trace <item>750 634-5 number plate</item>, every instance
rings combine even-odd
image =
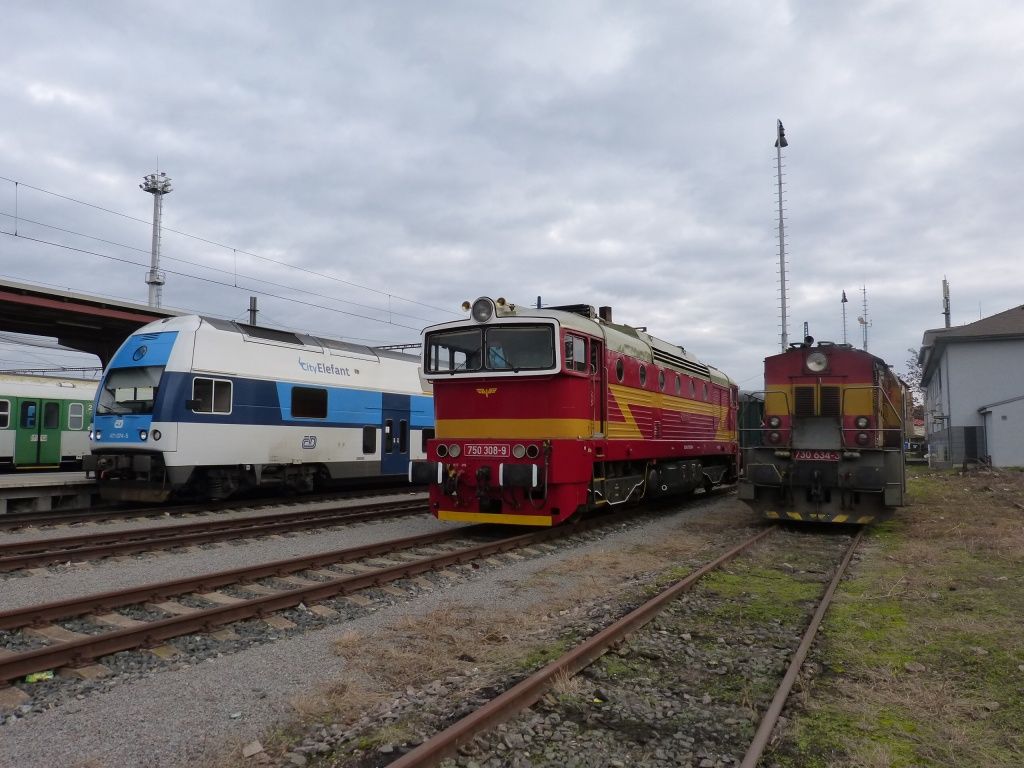
[[[465,455],[475,457],[508,457],[510,454],[508,445],[490,444],[467,444],[465,447]]]
[[[838,462],[840,459],[840,453],[837,451],[823,450],[794,450],[792,460],[809,461],[833,461]]]

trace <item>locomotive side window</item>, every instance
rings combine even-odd
[[[232,404],[232,381],[203,378],[194,378],[193,383],[193,394],[192,411],[196,413],[223,414],[231,414]]]
[[[68,417],[68,429],[75,431],[83,429],[84,423],[84,405],[81,403],[70,403]]]
[[[565,335],[565,364],[566,370],[586,372],[587,368],[586,339],[569,334]]]
[[[682,387],[681,382],[681,377],[676,373],[675,380],[675,394],[680,396]]]
[[[9,427],[10,421],[10,401],[6,400],[0,400],[0,429],[5,429]]]
[[[616,361],[616,374],[617,380],[621,383],[624,377],[624,364],[622,358],[618,358]]]
[[[45,402],[43,408],[43,429],[58,429],[60,426],[60,404],[56,402]]]
[[[663,370],[659,372],[658,380],[659,384],[659,390],[664,392],[665,386],[665,373]]]
[[[690,397],[695,399],[696,395],[696,391],[695,382],[690,378],[689,385],[689,389]]]
[[[377,429],[373,426],[364,426],[363,428],[362,449],[364,454],[375,454],[377,449]]]
[[[703,385],[703,398],[706,402],[709,398],[709,393],[708,384],[705,382]]]
[[[326,389],[301,387],[293,387],[291,394],[291,413],[294,418],[326,418],[328,411],[328,394]]]
[[[647,375],[646,366],[641,364],[639,368],[639,380],[641,387],[646,386]]]

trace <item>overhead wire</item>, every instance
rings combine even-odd
[[[399,300],[408,303],[451,314],[458,314],[453,311],[391,294],[386,291],[362,285],[310,269],[223,244],[200,236],[171,228],[162,226],[161,231],[175,234],[239,253],[274,264],[303,272],[318,277]],[[152,222],[127,214],[109,209],[3,176],[0,176],[0,180],[8,182],[71,202],[89,207],[150,226]]]

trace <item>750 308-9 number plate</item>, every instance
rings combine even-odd
[[[476,457],[508,457],[510,454],[508,445],[490,444],[467,444],[465,447],[465,455]]]
[[[837,451],[823,450],[795,450],[792,455],[793,460],[806,461],[833,461],[838,462],[840,459],[840,453]]]

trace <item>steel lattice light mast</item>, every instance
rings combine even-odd
[[[782,121],[777,119],[777,136],[775,144],[777,152],[778,217],[779,249],[780,295],[781,321],[781,350],[785,352],[788,345],[788,328],[786,298],[785,240],[782,188],[781,155],[781,149],[788,146]]]
[[[159,270],[162,205],[162,197],[172,191],[171,180],[165,173],[159,172],[146,175],[143,184],[138,185],[143,191],[153,194],[154,200],[151,265],[145,281],[149,285],[148,305],[156,307],[161,307],[162,287],[165,282],[164,274]]]

